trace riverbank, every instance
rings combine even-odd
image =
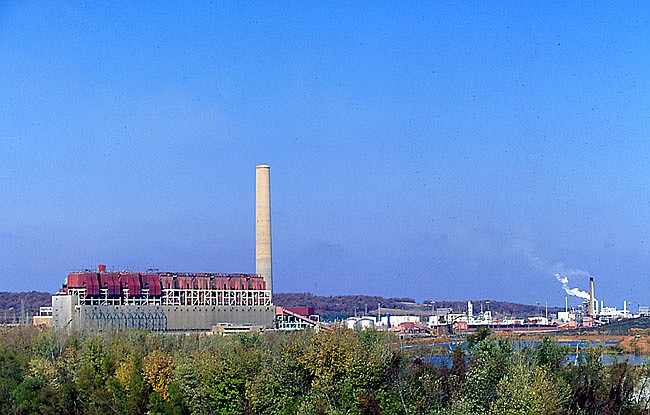
[[[584,347],[588,345],[602,346],[608,354],[650,355],[650,329],[631,329],[628,335],[619,335],[600,333],[596,331],[571,331],[542,334],[517,334],[498,332],[492,334],[498,338],[509,338],[513,343],[534,345],[540,342],[546,337],[550,337],[562,344],[567,344],[571,346]],[[405,339],[405,345],[436,346],[435,350],[440,354],[448,354],[456,344],[462,344],[467,336],[461,335],[443,335],[432,337],[421,337]]]

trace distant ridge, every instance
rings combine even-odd
[[[52,293],[31,291],[29,292],[0,292],[0,323],[16,323],[21,321],[30,319],[38,311],[41,306],[51,306],[51,301]]]
[[[367,306],[369,315],[376,315],[378,304],[381,303],[382,314],[388,312],[395,314],[406,314],[410,313],[421,314],[431,313],[432,303],[422,304],[417,304],[414,299],[406,297],[393,297],[389,298],[378,296],[356,295],[320,296],[309,293],[273,293],[273,300],[274,304],[285,307],[296,306],[314,307],[316,313],[325,318],[341,318],[354,315],[355,309],[358,315],[363,314]],[[544,315],[545,309],[544,305],[539,306],[508,302],[487,300],[472,300],[475,315],[481,311],[481,306],[485,310],[491,310],[495,317],[513,316],[520,317],[538,315]],[[435,300],[435,308],[450,308],[456,312],[465,312],[467,308],[467,301],[453,301]],[[556,307],[548,307],[549,317],[563,309]]]

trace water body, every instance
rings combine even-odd
[[[561,345],[565,345],[573,347],[577,347],[581,348],[603,346],[611,346],[619,343],[616,341],[601,341],[595,342],[582,340],[580,341],[559,341],[555,344]],[[537,341],[533,342],[519,342],[520,345],[534,348],[538,347],[542,342]],[[518,343],[514,343],[515,345]]]
[[[465,351],[468,347],[467,342],[450,342],[446,343],[442,343],[419,345],[402,346],[402,350],[408,350],[422,348],[442,348],[454,351],[457,347],[461,347]],[[598,342],[584,341],[560,341],[555,344],[569,346],[573,348],[581,348],[603,346],[612,346],[617,344],[619,342],[613,341],[602,341]],[[535,348],[539,346],[542,342],[538,341],[534,341],[532,342],[511,342],[516,350],[520,350],[526,347]]]
[[[615,363],[621,363],[626,362],[632,365],[643,365],[648,363],[650,356],[646,355],[622,354],[604,354],[602,357],[603,364],[608,365]],[[419,356],[423,361],[438,367],[452,368],[452,357],[448,355],[430,355],[428,356]],[[576,365],[580,356],[584,356],[584,354],[579,354],[577,355],[573,354],[568,356],[567,363]]]
[[[459,347],[467,351],[467,342],[446,343],[404,346],[403,350],[423,349],[423,353],[428,348],[432,354],[419,356],[422,360],[435,366],[451,368],[452,364],[452,357],[447,354],[436,354],[448,351],[452,351]],[[567,364],[578,364],[579,358],[585,355],[581,350],[589,347],[608,346],[617,345],[616,341],[591,342],[583,341],[563,341],[556,344],[566,345],[575,350],[575,353],[569,353],[567,357]],[[626,362],[633,365],[640,365],[649,364],[650,360],[650,355],[622,354],[611,354],[607,353],[602,355],[602,360],[603,364],[608,365]],[[542,342],[513,342],[514,350],[520,350],[526,347],[535,348],[539,346]]]

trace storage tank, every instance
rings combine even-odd
[[[375,319],[371,317],[362,317],[355,323],[354,328],[359,330],[374,329],[375,327]]]

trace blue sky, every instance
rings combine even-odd
[[[570,276],[570,285],[587,289],[588,272],[596,278],[597,296],[608,304],[650,304],[650,49],[650,7],[645,3],[466,2],[458,5],[439,2],[189,2],[4,2],[0,11],[0,290],[56,290],[70,270],[106,263],[119,268],[228,272],[254,272],[254,165],[271,164],[275,290],[282,292],[307,291],[322,295],[359,293],[441,300],[479,298],[563,305],[565,296],[553,273]]]

